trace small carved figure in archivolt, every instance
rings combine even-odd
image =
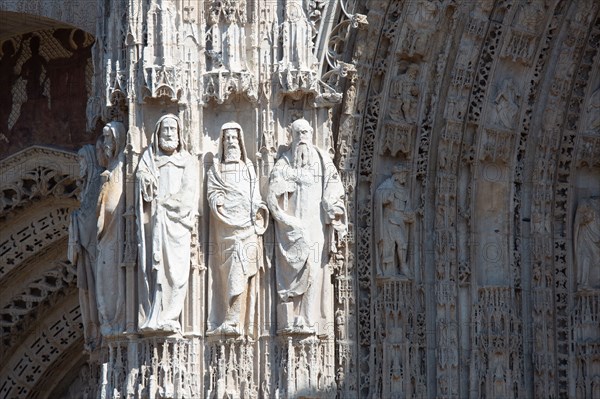
[[[198,207],[197,195],[198,179],[198,167],[196,159],[187,151],[179,118],[171,113],[160,118],[156,124],[152,142],[141,158],[137,174],[138,215],[139,271],[140,327],[141,331],[174,332],[180,331],[179,317],[183,309],[191,263],[190,247],[192,230],[194,226]]]
[[[207,179],[207,199],[211,211],[210,224],[209,276],[209,298],[208,335],[220,334],[229,335],[252,334],[250,330],[255,323],[256,285],[255,277],[258,271],[263,265],[263,248],[261,236],[266,229],[269,214],[266,205],[261,198],[257,179],[253,165],[247,154],[242,129],[238,123],[230,122],[222,125],[218,151],[208,172]]]
[[[409,64],[405,72],[397,78],[393,80],[391,90],[392,91],[391,95],[399,100],[399,105],[390,110],[390,115],[393,120],[399,121],[403,121],[407,123],[414,123],[417,121],[418,105],[418,99],[420,91],[417,79],[419,74],[419,66],[416,64]]]
[[[503,81],[497,94],[494,101],[496,105],[496,124],[501,127],[508,129],[512,129],[515,124],[519,109],[518,100],[520,96],[513,80],[509,78]]]
[[[587,125],[587,129],[600,135],[600,87],[590,97],[588,103],[586,112],[588,117]]]
[[[408,170],[402,164],[394,166],[391,177],[386,180],[380,185],[375,194],[375,203],[376,231],[377,251],[376,268],[378,276],[387,277],[401,275],[408,278],[412,277],[408,250],[410,235],[410,227],[413,223],[415,216],[410,204],[410,195],[407,185]]]
[[[600,289],[600,199],[596,198],[591,198],[581,202],[578,207],[575,215],[574,228],[574,256],[577,275],[577,279],[578,289]]]

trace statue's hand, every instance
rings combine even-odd
[[[269,212],[266,206],[261,206],[257,209],[255,217],[255,231],[258,235],[262,235],[266,230],[268,226],[268,222]]]
[[[170,196],[162,200],[161,204],[164,208],[170,211],[177,212],[181,209],[181,202],[177,199]]]
[[[144,201],[149,202],[155,198],[155,194],[157,190],[157,182],[155,178],[151,175],[147,173],[141,173],[140,176],[142,193]]]

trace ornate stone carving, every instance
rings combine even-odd
[[[466,396],[507,397],[595,397],[599,387],[597,289],[580,283],[577,229],[583,229],[577,209],[598,195],[600,149],[597,118],[598,2],[485,0],[473,2],[439,1],[211,1],[133,0],[125,2],[100,2],[93,64],[94,85],[88,118],[92,129],[101,118],[122,121],[129,129],[123,173],[123,253],[113,266],[126,277],[127,339],[112,336],[90,355],[101,371],[92,375],[98,396],[199,397],[436,397],[450,399]],[[234,119],[245,128],[247,160],[252,159],[262,195],[267,195],[275,159],[285,153],[286,125],[296,117],[306,118],[314,129],[314,146],[328,151],[340,173],[349,234],[315,261],[331,301],[320,301],[328,312],[326,332],[276,325],[278,266],[275,247],[261,247],[265,267],[240,278],[251,299],[243,302],[259,316],[233,311],[240,324],[227,329],[205,324],[216,293],[204,261],[213,261],[213,225],[206,177],[222,123]],[[201,193],[187,251],[191,254],[187,296],[180,316],[181,336],[167,338],[137,331],[137,296],[136,168],[158,114],[179,111],[194,156],[206,163],[197,166],[204,175],[191,185]],[[14,336],[38,327],[27,320],[37,314],[38,278],[27,282],[24,274],[66,245],[67,213],[76,206],[74,176],[62,166],[70,155],[56,165],[18,166],[25,176],[14,179],[2,169],[2,200],[7,212],[0,214],[0,291],[5,311],[0,322],[10,336],[9,360],[0,370],[2,396],[62,395],[43,384],[62,368],[52,345],[16,348],[27,339]],[[404,161],[414,179],[399,197],[408,197],[416,220],[405,226],[409,231],[408,271],[378,278],[378,243],[398,245],[397,234],[385,242],[377,236],[393,206],[379,203],[378,194],[397,161]],[[51,73],[48,34],[39,34],[40,40],[9,39],[0,56],[12,69],[5,79],[12,80],[27,60],[39,61],[43,72]],[[47,97],[47,86],[30,61],[23,69],[17,95],[30,91],[44,107],[59,111],[58,96]],[[288,173],[281,186],[292,187],[287,199],[308,188],[302,174]],[[283,66],[284,46],[290,58],[312,55],[314,64]],[[491,241],[499,247],[497,263],[488,261],[479,249]],[[58,348],[76,365],[84,361],[71,356],[83,342],[79,332],[72,346]],[[71,282],[50,296],[77,296],[77,288]],[[313,188],[328,174],[307,170]],[[292,34],[302,29],[307,42],[299,49]],[[265,231],[266,244],[275,242],[276,224]],[[318,200],[310,202],[309,215],[324,212]],[[336,230],[321,219],[310,225],[325,230]],[[31,285],[32,290],[12,288],[11,282]],[[87,393],[73,384],[68,391]],[[34,114],[22,111],[19,120]]]
[[[28,284],[27,289],[11,299],[11,300],[0,312],[1,321],[0,321],[2,341],[1,346],[5,348],[10,346],[13,341],[17,340],[19,332],[31,327],[27,321],[33,319],[33,314],[45,309],[44,305],[50,306],[55,304],[57,298],[71,287],[74,287],[77,282],[77,271],[75,267],[67,261],[62,262],[57,262],[52,269],[44,273],[41,277],[37,278]]]
[[[76,344],[81,342],[83,334],[80,319],[79,306],[76,299],[72,297],[59,308],[53,309],[50,313],[46,314],[42,320],[46,320],[42,329],[38,328],[31,334],[27,334],[17,353],[4,360],[5,364],[0,375],[3,382],[0,386],[0,394],[4,397],[11,397],[28,395],[34,392],[37,384],[43,381],[46,368],[58,360]]]
[[[522,62],[527,65],[531,63],[534,57],[537,43],[536,39],[537,35],[521,32],[516,30],[512,30],[508,34],[501,52],[501,56],[509,58],[514,61]]]
[[[212,97],[220,104],[227,100],[233,93],[245,94],[250,100],[255,101],[258,96],[258,87],[254,76],[248,68],[247,64],[246,37],[246,26],[247,19],[246,10],[247,6],[245,0],[229,0],[224,2],[211,0],[207,3],[208,7],[207,17],[208,27],[206,34],[206,40],[207,72],[204,76],[203,87],[203,101],[208,102]]]
[[[77,171],[77,161],[74,154],[42,147],[34,146],[5,159],[0,162],[0,170],[2,170],[2,178],[0,182],[0,218],[4,218],[10,211],[21,209],[35,201],[53,197],[62,200],[74,200],[80,191],[76,183]]]
[[[302,118],[293,122],[291,126],[293,139],[290,149],[284,153],[276,163],[271,173],[267,198],[267,203],[275,222],[276,244],[276,265],[277,287],[281,302],[279,306],[281,332],[317,333],[324,334],[333,323],[332,289],[328,264],[328,256],[330,252],[335,252],[336,234],[339,240],[344,237],[347,231],[345,206],[343,200],[343,188],[337,171],[329,157],[312,144],[313,130],[309,123]]]
[[[36,215],[34,219],[25,225],[16,225],[11,228],[5,227],[2,232],[0,244],[0,250],[5,260],[0,266],[0,278],[4,277],[24,263],[38,255],[42,254],[50,247],[58,243],[68,235],[69,221],[69,213],[71,209],[62,207],[49,210],[45,210],[43,215]]]
[[[159,119],[154,130],[152,142],[141,158],[137,174],[138,215],[139,277],[140,330],[146,332],[163,332],[170,333],[179,331],[181,327],[178,320],[183,308],[190,268],[190,256],[191,232],[194,226],[197,209],[197,196],[198,168],[196,160],[188,153],[179,118],[172,114],[167,114]]]
[[[219,143],[219,149],[208,172],[207,183],[207,198],[211,213],[211,235],[209,252],[209,283],[210,297],[208,305],[208,335],[239,335],[243,333],[254,335],[252,329],[256,328],[257,274],[259,268],[263,268],[263,248],[261,236],[267,228],[269,214],[265,204],[260,197],[258,182],[253,165],[249,158],[244,144],[241,126],[233,121],[222,125]]]
[[[480,154],[480,160],[486,160],[492,162],[498,162],[506,164],[506,163],[510,162],[510,158],[513,154],[514,138],[514,134],[510,132],[492,129],[485,129],[485,138],[483,142]]]
[[[383,137],[380,145],[379,154],[384,155],[388,154],[393,157],[397,157],[399,154],[407,158],[411,158],[412,148],[412,144],[414,143],[415,129],[413,125],[411,125],[389,121],[390,122],[385,123],[382,132]]]

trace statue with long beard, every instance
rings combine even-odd
[[[175,115],[167,114],[159,119],[156,125],[152,143],[141,158],[137,174],[138,216],[137,214],[140,270],[138,283],[140,308],[139,317],[140,330],[148,332],[179,332],[181,327],[178,319],[183,309],[191,264],[190,251],[192,230],[194,226],[198,205],[197,196],[198,176],[198,167],[196,159],[187,151],[181,130],[181,122]]]
[[[333,302],[331,274],[328,268],[329,254],[336,251],[335,234],[340,239],[344,237],[347,231],[344,197],[344,189],[336,169],[328,155],[312,144],[313,130],[306,119],[300,119],[293,122],[291,126],[293,140],[290,148],[276,163],[271,174],[267,200],[267,204],[275,222],[276,252],[276,270],[277,290],[280,300],[278,307],[278,320],[280,332],[286,333],[329,334],[328,328],[333,326]]]

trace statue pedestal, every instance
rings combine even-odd
[[[202,360],[200,339],[196,337],[175,337],[155,336],[141,338],[132,336],[128,339],[114,339],[107,341],[100,351],[100,371],[99,384],[101,392],[101,397],[145,397],[149,398],[168,397],[202,397]]]
[[[335,350],[333,337],[319,337],[314,334],[292,333],[280,333],[276,342],[276,360],[278,365],[277,372],[277,391],[276,396],[290,398],[332,398],[336,396],[337,386],[335,380]]]

